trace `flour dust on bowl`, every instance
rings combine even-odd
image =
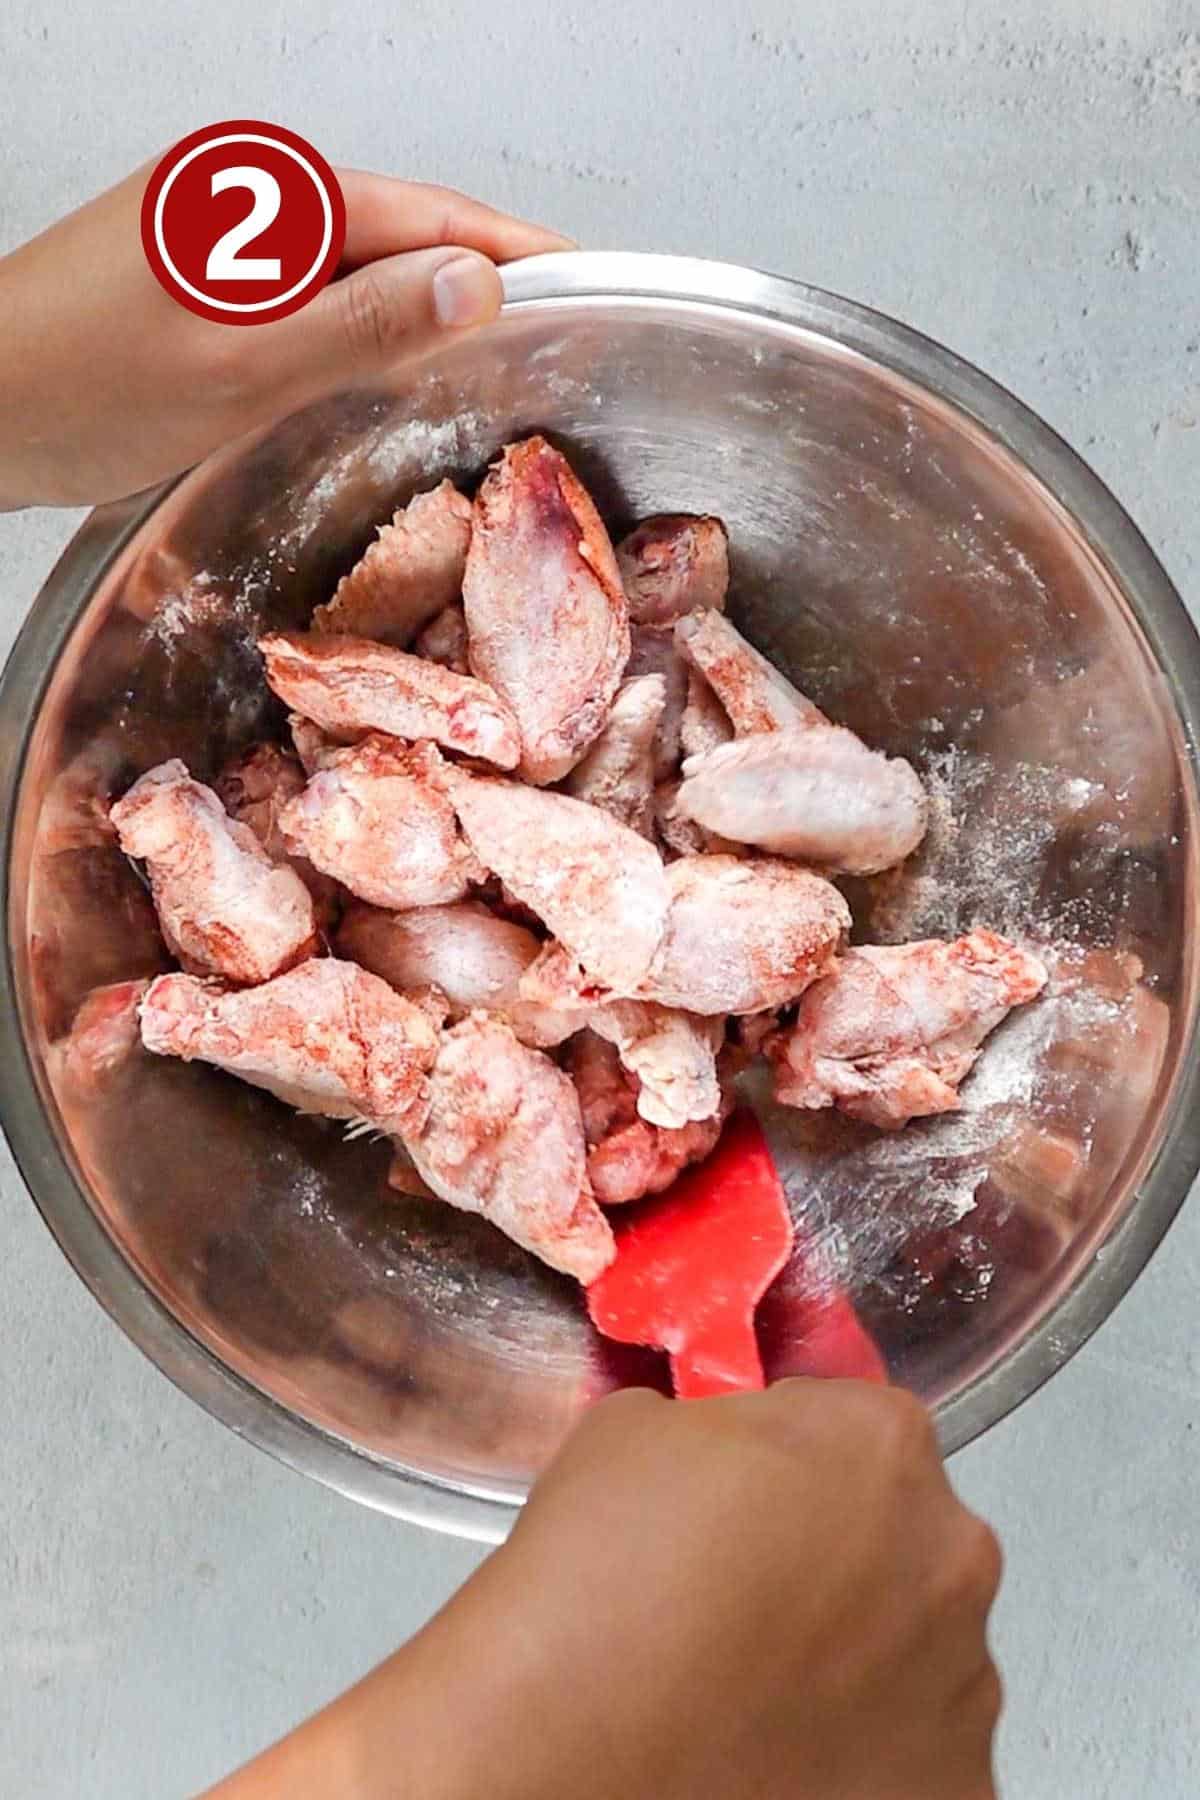
[[[1166,575],[1112,497],[1056,437],[985,377],[891,321],[816,291],[746,270],[649,256],[587,255],[539,259],[506,271],[507,307],[494,327],[430,361],[398,391],[342,396],[214,458],[174,486],[92,516],[46,584],[4,675],[2,758],[8,920],[4,1124],[36,1202],[83,1279],[134,1340],[187,1391],[244,1435],[350,1495],[452,1531],[499,1537],[533,1477],[591,1396],[658,1370],[641,1352],[601,1348],[572,1284],[538,1265],[480,1221],[387,1190],[388,1147],[309,1119],[205,1066],[134,1054],[111,1080],[82,1079],[64,1045],[77,1009],[91,989],[164,966],[145,890],[114,844],[103,807],[139,773],[176,755],[203,781],[277,719],[255,645],[263,631],[302,628],[396,505],[447,476],[469,486],[505,442],[542,431],[567,452],[615,532],[654,510],[719,514],[730,531],[733,621],[832,717],[919,769],[933,802],[927,842],[902,869],[847,885],[860,937],[890,943],[988,925],[1033,947],[1052,970],[1047,994],[999,1029],[963,1090],[963,1110],[885,1135],[836,1115],[778,1109],[752,1088],[803,1236],[884,1349],[893,1375],[933,1402],[949,1449],[988,1427],[1055,1370],[1113,1308],[1166,1230],[1197,1169],[1196,772],[1200,647]],[[795,1309],[811,1300],[785,1272],[759,1317],[767,1373],[789,1371]]]

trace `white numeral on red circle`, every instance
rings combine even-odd
[[[240,257],[239,252],[267,229],[279,215],[282,191],[275,177],[265,169],[252,165],[237,165],[213,173],[211,188],[214,197],[231,188],[246,188],[255,198],[249,213],[215,242],[207,258],[206,279],[220,281],[279,281],[281,274],[281,261],[277,258]]]

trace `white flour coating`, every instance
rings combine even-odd
[[[951,1225],[969,1215],[996,1159],[1017,1128],[1036,1122],[1047,1049],[1054,1041],[1122,1030],[1123,1007],[1093,990],[1065,992],[1054,982],[1044,999],[1017,1013],[989,1040],[963,1090],[961,1112],[915,1123],[899,1134],[878,1134],[824,1114],[814,1117],[767,1105],[763,1108],[796,1218],[815,1240],[817,1260],[829,1278],[860,1290],[917,1233]],[[868,907],[855,906],[868,941],[901,942],[925,936],[953,937],[980,923],[1028,943],[1050,961],[1069,959],[1084,922],[1053,908],[1039,918],[1037,889],[1064,822],[1096,800],[1096,784],[1034,763],[1002,768],[981,751],[949,746],[926,756],[921,772],[932,806],[927,842],[906,866],[861,884]],[[385,495],[432,484],[442,472],[480,468],[499,448],[493,425],[475,412],[446,420],[382,423],[293,498],[291,524],[267,556],[268,570],[251,570],[235,588],[203,571],[161,601],[147,635],[167,652],[186,649],[190,631],[220,621],[251,649],[259,629],[263,595],[359,483]],[[468,1336],[487,1336],[487,1316],[498,1304],[486,1263],[448,1241],[408,1240],[403,1203],[398,1201],[396,1247],[404,1250],[386,1274],[409,1291],[423,1316],[444,1309]],[[578,1324],[560,1319],[556,1298],[533,1277],[523,1286],[517,1319],[537,1318],[540,1343],[500,1348],[520,1361],[574,1360]],[[969,529],[958,528],[948,542],[976,580],[1011,585],[1015,576],[1041,589],[1039,574],[1015,545],[1000,545],[1000,562]],[[336,1200],[314,1174],[295,1175],[296,1208],[304,1219],[336,1217]],[[551,394],[565,402],[586,395],[587,385],[550,369],[542,377]],[[906,406],[901,468],[910,467],[919,437],[918,422]],[[930,718],[921,726],[927,744],[946,733],[943,720]],[[878,504],[903,504],[864,483],[859,490]],[[535,351],[531,362],[552,363],[558,344]],[[789,436],[806,443],[804,422],[790,418]],[[814,528],[828,524],[820,507],[813,506]]]
[[[995,1161],[1031,1119],[1037,1121],[1039,1092],[1047,1077],[1045,1058],[1050,1047],[1065,1040],[1092,1043],[1135,1029],[1132,1007],[1093,985],[1075,983],[1071,975],[1079,953],[1041,950],[1051,968],[1051,982],[1042,998],[1016,1012],[986,1041],[975,1069],[962,1085],[960,1111],[912,1123],[898,1133],[878,1132],[825,1115],[806,1115],[784,1108],[770,1108],[768,1127],[796,1221],[815,1243],[817,1265],[826,1279],[857,1291],[881,1271],[913,1235],[954,1225],[971,1211]],[[1088,1121],[1082,1119],[1079,1151],[1086,1161],[1090,1134]]]
[[[309,487],[293,495],[293,520],[274,545],[270,556],[289,565],[303,546],[325,526],[330,511],[353,484],[368,482],[371,488],[388,497],[380,502],[382,511],[395,504],[392,496],[407,483],[421,490],[435,485],[443,473],[484,464],[498,447],[494,428],[482,414],[467,412],[434,423],[414,418],[378,429],[365,445],[360,441],[332,461]],[[412,397],[417,401],[423,389],[419,387]]]
[[[1039,917],[1038,885],[1064,823],[1088,806],[1099,790],[1083,778],[1065,779],[1060,771],[1037,764],[1016,764],[1000,770],[988,754],[951,746],[930,756],[919,771],[930,801],[926,839],[908,862],[863,884],[869,896],[867,909],[855,909],[869,922],[868,941],[899,943],[927,937],[954,937],[981,925],[1019,940],[1051,938],[1064,947],[1077,939],[1080,926],[1056,906],[1053,919]]]
[[[191,629],[219,620],[226,615],[231,602],[226,590],[210,573],[203,571],[193,576],[182,590],[164,593],[146,629],[148,639],[169,650],[174,649]]]
[[[443,469],[450,467],[469,467],[485,463],[498,447],[494,424],[481,413],[465,412],[448,419],[432,422],[413,420],[396,425],[381,436],[367,456],[366,465],[375,478],[395,484],[402,479],[413,480],[422,488],[435,485]]]
[[[300,1215],[306,1219],[330,1217],[329,1204],[323,1182],[313,1169],[302,1169],[297,1171],[293,1181],[292,1190]]]
[[[187,641],[192,632],[214,626],[220,629],[222,637],[252,644],[261,628],[263,584],[261,576],[253,571],[246,572],[237,582],[219,578],[207,571],[201,571],[191,578],[183,589],[165,593],[145,629],[146,639],[170,654],[191,649]]]

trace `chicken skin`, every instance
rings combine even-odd
[[[833,877],[876,874],[901,862],[923,839],[930,803],[915,771],[829,719],[724,616],[730,575],[727,533],[718,517],[667,513],[644,519],[614,548],[590,496],[560,451],[538,435],[505,447],[470,502],[447,481],[397,512],[305,631],[270,631],[259,641],[269,689],[285,703],[294,749],[258,743],[225,766],[212,793],[175,760],[149,772],[109,809],[132,743],[115,732],[102,764],[72,773],[42,832],[89,861],[78,879],[54,873],[55,917],[43,906],[35,944],[51,1078],[76,1108],[134,1099],[155,1055],[211,1063],[295,1107],[389,1139],[393,1190],[475,1214],[553,1269],[590,1286],[618,1254],[604,1208],[662,1192],[715,1149],[741,1073],[765,1062],[780,1104],[811,1111],[833,1108],[884,1131],[953,1108],[989,1032],[1048,981],[1038,958],[985,928],[957,940],[848,948],[852,915]],[[998,1193],[1052,1192],[1065,1212],[1086,1174],[1089,1148],[1032,1121],[990,1162]],[[104,868],[136,894],[150,948],[79,969],[56,914],[127,903]],[[338,1341],[358,1357],[392,1369],[405,1344],[388,1306],[351,1299],[336,1309]],[[1099,1057],[1089,1013],[1074,1040],[1047,1048],[1047,1061]],[[840,1155],[842,1134],[809,1133],[806,1155]],[[217,1077],[177,1071],[169,1084],[216,1089]],[[146,885],[181,973],[170,974]],[[866,935],[888,937],[876,895]]]
[[[647,1001],[597,998],[578,962],[564,946],[551,940],[522,975],[519,989],[528,1004],[537,1005],[547,1016],[559,1015],[572,1021],[572,1031],[586,1023],[593,1033],[612,1045],[637,1086],[637,1110],[648,1122],[673,1129],[714,1117],[722,1101],[716,1059],[724,1039],[724,1019],[702,1017]]]
[[[413,647],[416,653],[464,677],[470,673],[468,636],[464,609],[461,603],[456,601],[437,614],[417,637]]]
[[[572,796],[604,809],[626,826],[651,839],[654,831],[654,791],[658,732],[666,701],[666,683],[661,675],[648,675],[626,682],[617,693],[607,723],[587,753],[566,778],[563,789]]]
[[[261,986],[238,992],[223,991],[212,984],[186,975],[165,975],[152,982],[141,1006],[141,1040],[152,1053],[208,1062],[272,1093],[299,1111],[344,1119],[361,1118],[388,1136],[421,1129],[428,1103],[428,1075],[437,1051],[437,1031],[424,1013],[375,976],[352,964],[328,958],[310,961]]]
[[[56,1094],[95,1095],[129,1060],[140,1047],[139,1008],[150,983],[146,978],[108,984],[92,990],[81,1003],[67,1035],[49,1046],[45,1060]]]
[[[627,603],[610,541],[590,498],[562,455],[538,436],[508,447],[485,479],[477,497],[463,589],[472,671],[505,701],[519,721],[522,743],[520,772],[526,780],[542,785],[563,779],[601,730],[630,655]]]
[[[636,625],[663,626],[696,609],[723,610],[729,579],[728,547],[725,527],[716,517],[664,513],[642,520],[616,547],[616,557],[628,601],[630,621]]]
[[[576,1037],[568,1050],[567,1067],[578,1092],[588,1150],[587,1169],[596,1198],[604,1205],[624,1204],[667,1189],[684,1167],[707,1156],[718,1140],[729,1105],[723,1096],[713,1117],[674,1129],[653,1125],[639,1112],[638,1080],[621,1065],[616,1048],[589,1030]]]
[[[927,827],[928,803],[920,781],[908,761],[868,749],[856,735],[842,727],[822,724],[789,728],[736,740],[684,765],[684,778],[675,800],[676,812],[710,832],[834,872],[871,875],[902,861],[919,845]]]
[[[331,601],[313,612],[314,632],[353,635],[405,648],[431,619],[459,597],[471,531],[472,504],[445,480],[435,490],[418,495],[379,530],[378,537],[348,575],[341,580]]]
[[[650,1123],[672,1130],[716,1117],[722,1101],[716,1057],[724,1038],[724,1018],[700,1018],[693,1014],[647,1002],[617,1000],[597,1009],[588,1022],[592,1030],[615,1047],[622,1065],[638,1082],[638,1113]]]
[[[684,856],[666,868],[670,901],[665,930],[650,968],[637,992],[666,1006],[705,1015],[753,1013],[777,1007],[801,994],[813,981],[830,972],[851,925],[849,910],[839,891],[821,877],[786,862],[762,859],[745,860],[723,855]]]
[[[292,853],[306,856],[314,866],[374,906],[398,909],[459,901],[481,871],[458,830],[452,808],[439,783],[440,758],[432,745],[407,746],[374,734],[356,746],[327,753],[302,794],[285,808],[279,824]]]
[[[522,926],[498,916],[480,902],[470,901],[393,913],[358,904],[346,912],[334,942],[338,954],[364,966],[402,992],[436,989],[446,998],[450,1017],[457,1020],[478,1009],[500,1016],[526,1045],[547,1048],[561,1043],[584,1024],[584,1010],[542,1005],[521,998],[520,981],[543,947],[536,936]]]
[[[290,755],[278,745],[263,742],[251,746],[245,753],[226,764],[213,785],[231,818],[251,829],[273,862],[290,861],[312,896],[319,926],[326,927],[337,913],[337,885],[303,857],[291,857],[279,823],[284,808],[304,790],[307,776],[297,756]]]
[[[701,756],[729,742],[734,736],[733,725],[721,702],[705,677],[695,668],[688,670],[687,694],[680,723],[680,739],[682,752],[686,758]]]
[[[191,779],[184,763],[174,759],[144,774],[110,810],[123,852],[145,864],[160,925],[169,949],[189,972],[216,975],[238,985],[264,981],[311,955],[317,946],[317,928],[312,898],[295,869],[272,861],[251,829],[231,819],[214,791]]]
[[[884,1129],[896,1130],[914,1117],[950,1111],[959,1107],[958,1086],[976,1062],[983,1041],[1012,1008],[1035,999],[1048,979],[1040,960],[988,930],[979,930],[953,942],[930,940],[901,946],[866,946],[849,950],[833,972],[811,988],[802,999],[795,1022],[768,1041],[768,1052],[775,1066],[775,1097],[784,1104],[811,1109],[835,1106],[851,1116]]]
[[[735,629],[724,615],[710,610],[684,616],[674,626],[675,642],[685,661],[706,679],[739,736],[765,732],[802,724],[826,722],[823,714]]]
[[[520,756],[520,739],[514,715],[484,683],[425,659],[365,639],[297,633],[277,633],[260,639],[269,685],[290,708],[310,720],[333,738],[352,743],[372,730],[405,740],[431,739],[448,748],[510,770]]]
[[[681,754],[681,730],[687,699],[688,667],[676,648],[672,627],[633,626],[631,634],[631,651],[625,674],[625,685],[653,676],[663,682],[664,703],[657,729],[654,762],[656,780],[661,781],[677,776]]]
[[[611,1230],[595,1202],[587,1174],[587,1155],[578,1097],[570,1079],[548,1057],[521,1044],[506,1024],[475,1014],[443,1034],[429,1084],[429,1111],[422,1127],[400,1134],[418,1174],[441,1199],[467,1212],[480,1214],[545,1263],[587,1285],[611,1262],[616,1252]]]
[[[647,973],[665,927],[669,894],[666,871],[654,846],[599,808],[570,797],[492,778],[474,776],[446,765],[442,778],[465,832],[480,861],[573,952],[591,977],[622,994],[634,993]]]
[[[321,769],[332,754],[344,747],[335,740],[327,736],[316,724],[296,712],[288,717],[288,728],[295,754],[306,776],[310,777]]]

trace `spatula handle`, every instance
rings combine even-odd
[[[762,1390],[766,1382],[752,1321],[723,1318],[713,1322],[670,1356],[673,1385],[677,1399],[700,1398],[733,1392]]]

